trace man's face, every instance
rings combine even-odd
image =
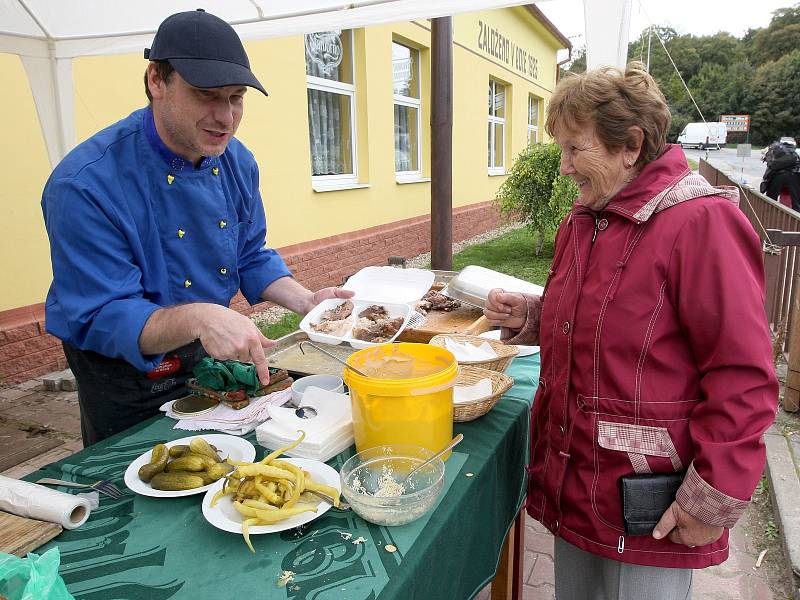
[[[173,72],[167,83],[153,76],[151,64],[148,71],[155,123],[159,135],[170,150],[196,164],[203,157],[217,156],[223,153],[227,145],[236,132],[243,114],[243,99],[247,88],[243,86],[230,86],[206,89],[197,88],[187,83],[177,72]]]

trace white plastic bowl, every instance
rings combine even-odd
[[[329,391],[339,393],[343,393],[344,389],[343,381],[341,377],[335,375],[321,374],[313,374],[297,379],[291,386],[292,401],[295,406],[299,406],[305,391],[310,387],[316,387]]]

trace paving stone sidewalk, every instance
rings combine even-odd
[[[19,384],[0,388],[0,474],[12,477],[20,477],[81,449],[79,413],[76,392],[46,390],[41,378]],[[694,600],[783,600],[791,594],[786,560],[779,547],[770,551],[759,569],[754,566],[763,547],[758,534],[763,528],[755,509],[751,507],[731,534],[731,558],[720,566],[696,572],[694,580]],[[523,600],[550,600],[554,598],[553,573],[553,537],[540,525],[528,517],[526,521]],[[490,600],[488,587],[477,596],[477,600]],[[783,569],[786,582],[775,584]]]

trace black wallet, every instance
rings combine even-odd
[[[619,480],[625,534],[631,536],[651,535],[661,517],[671,505],[684,478],[685,473],[659,473],[622,476]]]

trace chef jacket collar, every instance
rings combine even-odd
[[[170,168],[174,172],[179,172],[185,168],[190,169],[194,169],[193,163],[189,160],[179,156],[170,150],[164,143],[159,136],[155,126],[152,107],[148,106],[144,116],[144,132],[151,146],[159,156]],[[209,168],[216,163],[216,157],[203,157],[199,165],[195,170],[201,170]]]

